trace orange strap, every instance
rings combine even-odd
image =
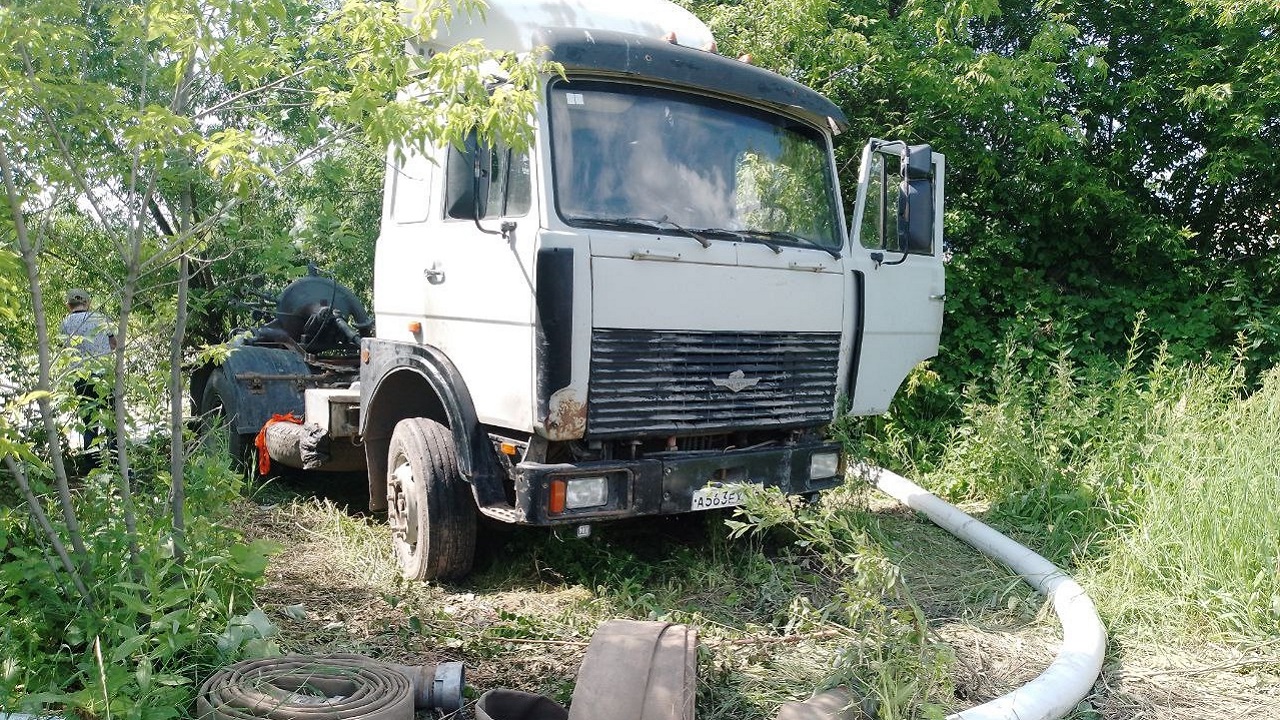
[[[266,436],[267,428],[276,422],[287,422],[295,424],[302,424],[303,420],[297,417],[292,412],[285,414],[275,414],[263,426],[256,437],[255,443],[258,453],[258,469],[260,475],[266,475],[270,469],[270,458],[266,444]]]

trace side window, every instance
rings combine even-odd
[[[906,168],[902,157],[893,153],[872,152],[871,157],[865,207],[863,212],[860,236],[861,244],[866,248],[898,253],[932,254],[932,243],[916,245],[909,244],[907,240],[906,213],[909,204],[919,209],[920,203],[911,203],[914,187],[907,195],[903,195]]]
[[[410,152],[400,161],[395,163],[392,170],[395,174],[392,204],[392,218],[395,223],[404,224],[423,222],[427,219],[430,202],[431,172],[430,162],[423,156]]]
[[[479,146],[474,133],[469,135],[463,148],[451,147],[448,160],[448,188],[446,200],[446,215],[451,218],[464,219],[472,218],[478,208],[479,219],[521,216],[527,214],[531,206],[530,160],[526,153],[517,153],[505,145]],[[475,178],[477,153],[479,157],[479,178]],[[479,203],[474,199],[477,189],[479,193]]]
[[[508,150],[507,177],[504,216],[515,217],[526,215],[531,207],[531,172],[530,159],[528,153],[518,153]]]
[[[861,243],[865,248],[901,252],[896,220],[900,189],[900,158],[874,151],[871,155],[871,161],[861,233]]]
[[[474,166],[477,149],[476,136],[473,134],[468,136],[462,147],[450,146],[448,155],[446,171],[447,177],[447,186],[445,206],[447,218],[473,218],[475,204],[474,193],[476,182],[474,178]]]

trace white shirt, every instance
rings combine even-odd
[[[110,329],[110,322],[103,314],[89,310],[77,310],[68,314],[61,323],[60,332],[66,339],[68,347],[78,356],[73,365],[77,369],[89,361],[109,355],[112,351],[110,339],[113,335]]]

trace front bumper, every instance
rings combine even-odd
[[[520,463],[516,468],[516,519],[517,524],[541,526],[588,522],[631,517],[665,515],[691,512],[695,493],[708,486],[742,484],[776,487],[789,494],[806,494],[834,487],[842,481],[844,465],[843,456],[835,476],[815,479],[809,477],[811,460],[814,454],[841,453],[840,444],[823,442],[799,444],[751,450],[663,453],[632,461],[605,461],[565,464]],[[601,476],[607,478],[607,499],[604,505],[552,513],[550,509],[552,481]]]

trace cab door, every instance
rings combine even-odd
[[[373,303],[379,337],[408,342],[416,341],[409,329],[411,323],[422,321],[423,303],[424,268],[428,267],[428,245],[426,240],[431,234],[431,218],[437,204],[434,191],[438,186],[436,162],[429,157],[411,149],[399,153],[391,150],[387,156],[387,172],[384,189],[384,209],[374,262],[374,284]]]
[[[536,240],[539,224],[533,203],[534,191],[531,155],[503,145],[491,146],[479,142],[473,132],[463,145],[440,148],[435,160],[443,172],[442,206],[429,238],[425,239],[422,340],[445,353],[463,377],[481,422],[515,429],[532,429],[532,397],[535,337],[533,280]]]
[[[910,146],[901,142],[872,139],[863,150],[855,211],[851,230],[852,254],[851,291],[860,309],[849,391],[850,412],[858,416],[885,413],[899,386],[915,366],[937,354],[942,325],[945,294],[942,235],[945,158],[926,145]]]

